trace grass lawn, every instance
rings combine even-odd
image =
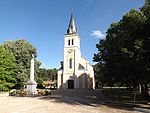
[[[122,107],[138,107],[143,108],[150,109],[150,101],[146,100],[143,99],[140,94],[136,91],[132,91],[128,90],[125,88],[104,88],[103,91],[102,91],[105,96],[110,99],[114,101],[114,105]]]

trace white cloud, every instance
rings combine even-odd
[[[92,31],[93,32],[89,35],[95,37],[96,38],[105,39],[106,35],[99,30],[96,30]]]

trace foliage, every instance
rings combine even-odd
[[[39,68],[39,73],[38,71],[37,77],[43,80],[47,80],[48,78],[47,69],[43,68]]]
[[[50,90],[42,89],[38,89],[37,92],[38,92],[38,96],[49,95],[51,95],[51,91]]]
[[[28,93],[27,89],[20,89],[22,90],[18,90],[19,97],[20,96],[28,96],[29,92]]]
[[[51,69],[48,69],[47,72],[49,79],[53,81],[56,80],[57,80],[57,69],[55,68]]]
[[[27,89],[23,89],[19,90],[14,89],[9,92],[9,96],[23,96],[24,97],[29,95],[29,91],[28,93]]]
[[[22,89],[18,90],[14,89],[9,92],[9,96],[22,96],[20,97],[32,96],[28,94],[30,93],[26,90],[28,89]],[[38,89],[37,91],[37,95],[34,96],[42,96],[47,95],[51,95],[51,91],[49,90],[42,89]]]
[[[46,94],[45,89],[38,89],[37,91],[39,96],[45,95]]]
[[[43,80],[40,78],[39,77],[36,81],[37,85],[37,88],[42,89],[44,88],[43,84]]]
[[[18,40],[16,41],[8,41],[3,44],[3,47],[7,50],[11,52],[15,57],[17,66],[16,74],[15,78],[17,79],[17,83],[16,87],[23,87],[26,83],[29,75],[30,69],[30,65],[31,55],[33,54],[36,59],[37,54],[36,52],[36,48],[34,47],[25,40]],[[35,76],[38,70],[39,65],[40,67],[40,62],[39,62],[35,60]]]
[[[120,85],[125,85],[129,87],[138,87],[139,85],[143,86],[144,90],[142,92],[148,93],[148,88],[147,86],[150,82],[150,62],[149,64],[150,58],[150,54],[149,56],[150,50],[150,30],[149,32],[150,26],[150,0],[148,0],[145,4],[141,9],[141,11],[139,11],[132,9],[126,14],[123,17],[119,22],[112,23],[110,27],[107,31],[107,33],[106,40],[100,40],[100,41],[96,46],[98,49],[98,53],[94,54],[94,58],[93,58],[95,62],[98,62],[97,65],[101,71],[98,72],[106,79],[103,79],[101,81],[110,86],[112,86],[116,83],[120,83]]]
[[[98,88],[103,87],[105,83],[104,81],[106,81],[104,79],[106,78],[104,77],[102,72],[104,71],[102,71],[103,67],[102,66],[104,65],[102,65],[97,64],[93,66],[94,70],[94,75],[95,73],[94,77],[95,75],[95,87]]]
[[[39,78],[43,80],[43,81],[48,80],[52,80],[53,81],[57,79],[57,69],[56,68],[52,69],[39,68],[39,72],[37,74],[37,78]]]
[[[15,89],[14,89],[9,92],[9,96],[15,96],[17,94],[17,90]]]
[[[15,74],[16,67],[15,58],[12,53],[11,53],[6,50],[1,46],[0,47],[0,90],[3,91],[7,91],[11,88],[16,84],[16,79],[14,78]]]

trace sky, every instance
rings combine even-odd
[[[81,40],[81,53],[82,57],[88,60],[92,64],[96,64],[92,61],[93,59],[93,54],[97,52],[96,45],[100,39],[104,39],[106,35],[106,32],[112,22],[115,22],[120,20],[124,14],[130,11],[130,9],[138,9],[144,5],[144,0],[0,0],[0,44],[6,41],[11,40],[25,39],[35,47],[37,48],[37,59],[42,63],[41,67],[48,68],[60,68],[60,63],[63,59],[63,55],[64,35],[66,32],[69,23],[71,12],[73,12],[76,27]]]

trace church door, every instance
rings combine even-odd
[[[68,80],[68,89],[74,89],[74,81],[72,80]]]

